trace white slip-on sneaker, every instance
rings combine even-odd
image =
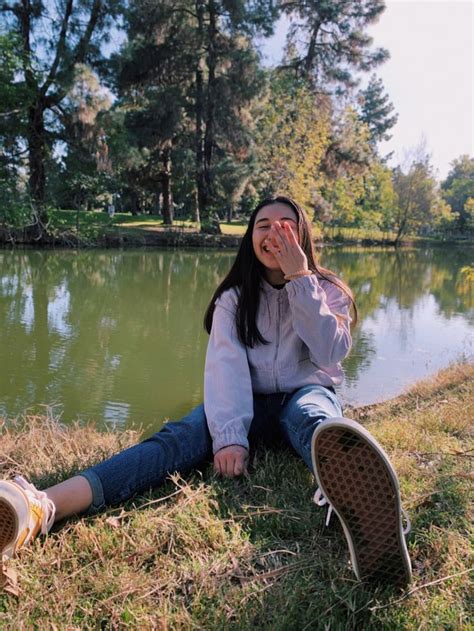
[[[1,559],[11,558],[21,546],[25,545],[40,532],[46,534],[54,523],[55,513],[55,506],[45,493],[37,489],[20,476],[16,476],[13,480],[6,480],[0,481],[0,549]]]
[[[315,496],[315,502],[319,505],[329,504],[328,521],[333,510],[338,516],[348,543],[353,569],[358,579],[405,586],[411,579],[411,565],[405,539],[410,527],[403,529],[402,516],[398,479],[386,453],[368,431],[355,421],[344,418],[333,418],[324,421],[316,428],[312,440],[312,456],[314,473],[319,487]]]

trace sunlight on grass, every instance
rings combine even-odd
[[[8,593],[0,594],[0,627],[5,629],[40,628],[46,623],[52,628],[234,629],[238,630],[269,629],[283,631],[290,629],[468,629],[469,620],[469,569],[472,565],[470,502],[472,442],[470,434],[474,388],[474,365],[461,364],[443,371],[391,401],[350,411],[383,443],[399,473],[403,503],[410,511],[413,528],[408,544],[414,568],[414,581],[407,593],[357,583],[347,565],[348,556],[342,532],[334,516],[329,529],[324,527],[325,512],[311,502],[315,484],[307,468],[288,451],[257,451],[248,477],[237,481],[216,479],[210,467],[183,479],[175,477],[161,489],[97,516],[73,519],[44,538],[39,538],[7,566],[17,576],[20,598]],[[41,487],[57,482],[131,444],[140,438],[136,432],[100,432],[92,426],[63,426],[52,417],[27,417],[14,422],[0,419],[0,458],[2,478],[20,471]]]
[[[139,234],[147,230],[151,232],[178,232],[182,230],[186,232],[200,232],[200,224],[187,219],[175,219],[171,227],[163,224],[162,216],[145,214],[117,213],[111,219],[104,211],[51,210],[51,226],[56,230],[83,232],[89,230],[90,237],[94,237],[94,231],[103,232],[110,229],[115,230],[125,229],[130,230],[130,235],[135,228]],[[337,227],[325,226],[318,223],[312,225],[312,233],[315,241],[338,242],[356,242],[367,240],[380,243],[395,240],[395,233],[359,228]],[[224,235],[240,237],[244,234],[247,226],[246,220],[229,223],[224,221],[219,224]],[[421,237],[409,236],[404,238],[416,242],[422,240]]]

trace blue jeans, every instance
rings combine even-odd
[[[142,442],[79,474],[87,479],[92,488],[93,500],[89,512],[97,512],[108,506],[120,504],[138,493],[146,492],[162,484],[171,473],[178,472],[183,474],[212,459],[212,441],[208,429],[203,405],[200,405],[179,421],[167,423],[161,430]],[[291,446],[301,457],[312,472],[311,441],[315,429],[322,420],[342,416],[342,408],[337,396],[330,390],[320,385],[310,385],[291,393],[278,393],[267,395],[254,395],[254,416],[249,433],[249,442],[252,450],[259,442],[268,445],[283,441]]]

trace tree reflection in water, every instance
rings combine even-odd
[[[40,404],[56,404],[65,421],[77,418],[104,420],[112,425],[142,425],[157,429],[165,417],[177,418],[202,400],[202,375],[207,339],[202,327],[203,314],[212,293],[229,268],[235,254],[200,251],[6,251],[0,252],[0,344],[3,352],[0,368],[0,411],[11,417]],[[463,279],[459,270],[471,262],[469,252],[461,249],[325,249],[321,263],[339,273],[354,289],[361,319],[354,333],[354,350],[345,362],[346,384],[342,392],[349,401],[367,402],[393,394],[409,380],[433,371],[463,353],[472,357],[473,292]]]

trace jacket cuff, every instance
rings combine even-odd
[[[234,432],[225,432],[212,437],[213,441],[213,453],[214,455],[219,451],[225,447],[233,445],[238,445],[243,447],[249,451],[249,443],[248,438],[241,435],[239,435]]]
[[[315,274],[311,274],[313,275],[302,276],[286,283],[285,288],[289,296],[293,296],[299,293],[309,293],[313,294],[314,292],[318,293],[323,291]]]

